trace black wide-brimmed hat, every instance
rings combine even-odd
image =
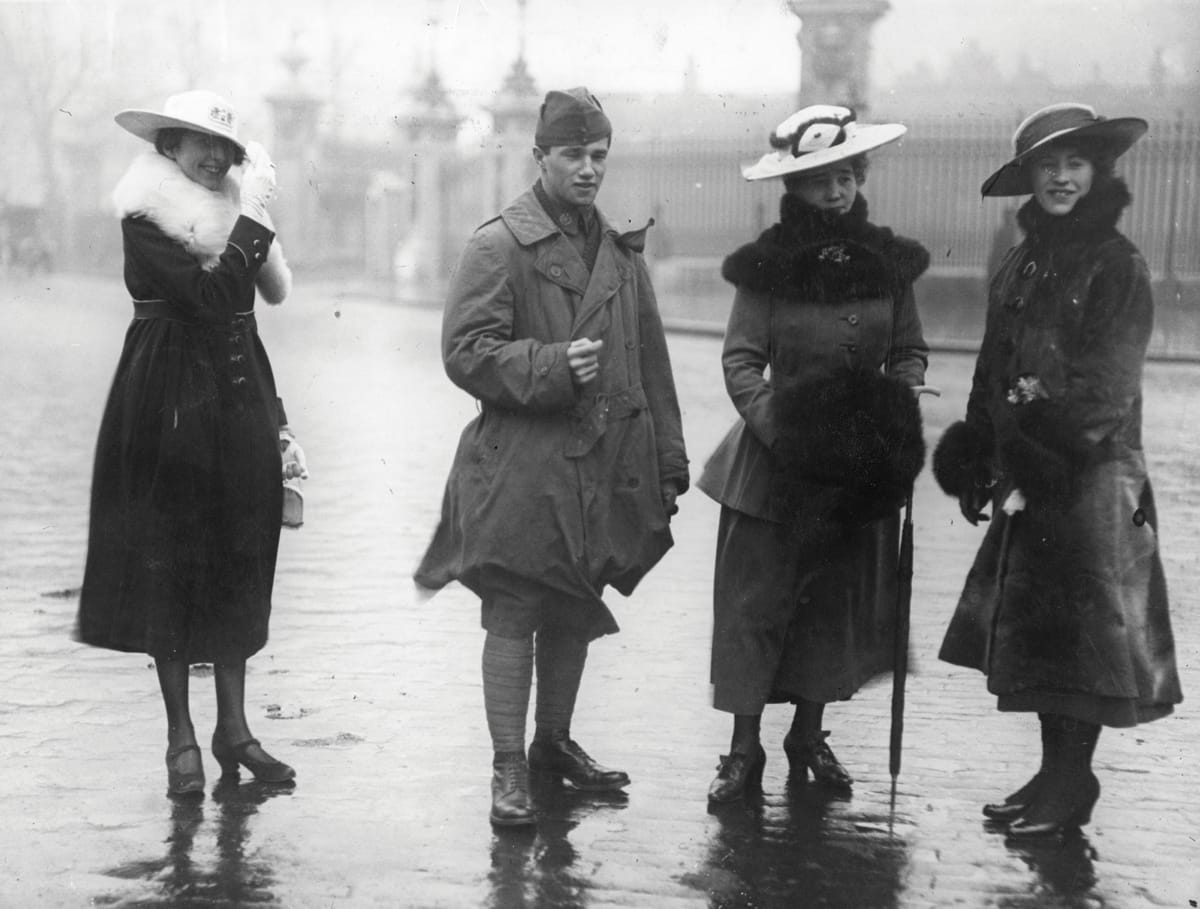
[[[1101,143],[1114,157],[1120,156],[1147,132],[1149,123],[1137,117],[1106,118],[1097,114],[1091,106],[1071,102],[1047,106],[1028,116],[1018,127],[1013,137],[1014,157],[985,180],[980,189],[983,196],[1009,196],[1032,194],[1033,186],[1025,165],[1031,156],[1051,143],[1076,140]]]

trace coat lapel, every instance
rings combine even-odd
[[[593,269],[581,303],[577,310],[572,332],[573,337],[598,336],[607,328],[609,315],[607,304],[614,298],[621,285],[630,277],[632,269],[626,257],[619,254],[611,231],[606,229],[599,248],[595,265]]]

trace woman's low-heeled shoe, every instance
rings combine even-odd
[[[191,744],[167,750],[166,761],[168,773],[168,795],[174,797],[194,797],[203,795],[205,784],[205,779],[199,746]],[[189,751],[195,751],[198,759],[198,770],[191,772],[185,772],[177,770],[174,762]]]
[[[848,790],[852,788],[853,778],[832,752],[826,741],[830,733],[826,731],[820,731],[810,735],[805,741],[799,741],[789,732],[782,743],[789,762],[790,771],[805,780],[810,770],[816,783],[829,787]]]
[[[1100,785],[1094,774],[1089,774],[1082,783],[1071,787],[1066,791],[1055,789],[1048,783],[1042,787],[1038,797],[1031,805],[1026,813],[1014,820],[1007,828],[1007,836],[1016,839],[1027,839],[1059,836],[1077,830],[1090,822],[1093,809],[1099,797]]]
[[[1040,771],[1020,788],[1005,798],[1003,802],[985,804],[981,812],[991,820],[1007,823],[1015,820],[1025,813],[1036,798],[1039,790],[1044,780],[1044,774]]]
[[[267,754],[257,739],[252,738],[237,744],[227,743],[218,733],[214,733],[212,741],[212,751],[221,768],[224,775],[237,775],[239,766],[245,766],[260,783],[279,784],[292,782],[296,776],[293,768]],[[263,760],[250,756],[249,750],[256,745],[267,759]]]
[[[736,800],[748,792],[761,791],[761,782],[765,765],[765,750],[759,745],[753,754],[737,752],[721,756],[717,776],[710,785],[708,792],[709,803],[721,803]]]

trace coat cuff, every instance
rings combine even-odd
[[[266,261],[274,235],[272,231],[245,215],[240,215],[234,225],[227,242],[240,253],[245,267],[249,271],[257,273]]]

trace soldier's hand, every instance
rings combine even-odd
[[[576,383],[582,385],[593,381],[599,373],[599,361],[598,354],[603,346],[603,341],[599,340],[593,341],[586,337],[570,342],[567,349],[567,360]]]
[[[661,484],[661,491],[662,499],[666,512],[669,517],[678,513],[679,509],[676,501],[678,494],[678,487],[673,481],[663,481]]]

